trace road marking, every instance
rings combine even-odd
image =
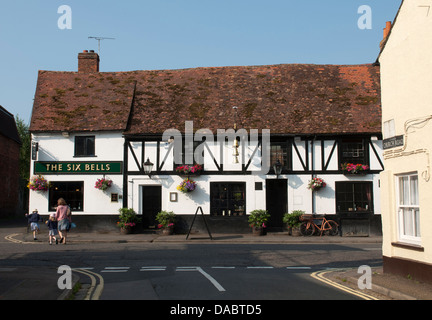
[[[272,269],[275,267],[271,266],[248,266],[247,269]]]
[[[130,268],[131,267],[105,267],[105,269],[100,272],[109,273],[126,272],[130,269]]]
[[[102,276],[98,274],[88,270],[78,269],[74,269],[72,270],[86,275],[90,277],[91,281],[91,285],[84,300],[99,300],[100,296],[102,293],[104,286],[104,281]],[[99,279],[99,283],[100,284],[96,285],[96,277],[100,278]]]
[[[303,266],[296,267],[290,266],[291,267],[286,267],[286,269],[291,269],[296,270],[300,269],[301,270],[308,270],[312,269],[311,267]]]
[[[311,274],[313,278],[344,291],[367,300],[380,300],[376,298],[367,294],[360,292],[345,286],[339,284],[328,279],[324,277],[324,273],[325,274],[332,271],[318,271]]]
[[[177,267],[176,271],[198,271],[212,283],[218,290],[222,292],[226,291],[218,282],[201,268],[199,267]]]
[[[0,272],[9,272],[14,271],[17,269],[15,268],[0,268]]]
[[[166,266],[149,266],[145,267],[140,267],[142,268],[138,271],[166,271]]]
[[[20,234],[11,234],[6,236],[5,235],[4,239],[11,242],[16,243],[24,243],[23,241],[12,238],[18,235]]]
[[[214,266],[210,268],[214,269],[234,269],[237,267],[231,266]]]
[[[4,239],[8,241],[13,243],[24,244],[30,244],[32,245],[37,244],[41,244],[44,242],[37,241],[29,242],[23,241],[16,239],[13,238],[21,234],[14,233],[16,234],[11,234],[4,237]]]

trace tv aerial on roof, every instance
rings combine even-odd
[[[100,44],[101,40],[115,40],[115,38],[104,37],[100,37],[90,36],[87,38],[92,39],[96,39],[98,42],[98,53],[100,56]]]

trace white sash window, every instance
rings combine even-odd
[[[397,207],[398,220],[399,240],[415,244],[420,244],[420,212],[419,201],[418,178],[418,174],[409,174],[397,176],[398,196],[397,195],[398,200]]]

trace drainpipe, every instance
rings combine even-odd
[[[311,179],[313,179],[315,175],[314,172],[314,141],[316,140],[316,136],[315,135],[312,141],[311,139]],[[312,214],[315,214],[316,212],[315,194],[314,190],[313,192],[312,190]]]

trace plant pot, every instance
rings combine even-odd
[[[121,234],[131,234],[132,232],[132,228],[130,227],[122,227],[120,230]]]
[[[197,172],[193,173],[178,173],[176,174],[183,178],[196,177],[201,175],[201,172]]]
[[[350,176],[355,175],[359,175],[363,176],[369,174],[369,170],[364,170],[355,172],[351,171],[343,170],[343,174],[346,175]]]
[[[299,227],[292,227],[290,231],[290,235],[293,236],[301,236],[300,229]]]
[[[261,236],[265,235],[265,229],[262,227],[252,227],[252,234],[255,236]]]
[[[174,227],[172,226],[164,228],[163,228],[161,232],[163,236],[164,235],[172,235],[174,231]]]

